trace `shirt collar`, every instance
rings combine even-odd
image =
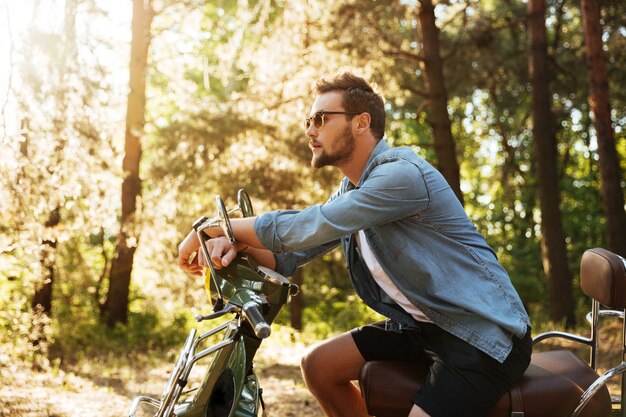
[[[390,148],[384,137],[382,138],[373,149],[369,156],[359,180],[358,184],[359,188],[373,167],[373,161],[377,156]],[[356,188],[349,180],[346,176],[343,180],[343,186],[342,188],[345,192]]]
[[[373,160],[379,155],[390,148],[384,136],[377,144],[371,153],[359,180],[358,186],[361,186],[363,181],[364,181],[368,174],[373,168]]]

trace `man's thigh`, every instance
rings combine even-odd
[[[426,352],[430,356],[432,363],[421,390],[414,396],[413,402],[418,405],[432,417],[458,416],[483,417],[487,415],[502,395],[507,392],[523,373],[529,364],[532,345],[529,333],[523,339],[513,338],[513,350],[507,359],[502,363],[464,341],[432,324],[422,326],[421,336]]]

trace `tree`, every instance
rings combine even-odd
[[[550,318],[555,321],[566,320],[566,324],[571,327],[574,323],[572,289],[572,280],[569,268],[560,208],[560,200],[558,164],[555,131],[551,106],[549,59],[547,49],[547,38],[545,22],[545,0],[528,0],[528,14],[530,53],[529,62],[532,90],[533,144],[541,213],[541,224],[542,238],[541,242],[544,271],[548,280]]]
[[[422,42],[422,48],[420,64],[424,75],[429,107],[428,122],[433,132],[435,150],[438,158],[438,168],[446,179],[457,196],[462,204],[464,200],[460,186],[460,175],[454,139],[452,135],[450,117],[448,113],[448,96],[446,88],[439,42],[439,30],[436,24],[433,4],[431,0],[420,0],[419,14]]]
[[[448,92],[441,41],[441,31],[436,22],[434,7],[432,0],[420,0],[416,6],[410,6],[397,1],[388,0],[376,2],[349,2],[339,7],[333,24],[335,31],[328,33],[328,42],[338,50],[350,53],[359,65],[375,73],[374,80],[386,86],[385,92],[392,111],[404,118],[413,116],[414,120],[405,120],[406,124],[420,125],[425,121],[430,128],[430,136],[427,140],[433,143],[423,144],[420,126],[413,129],[411,141],[405,141],[401,144],[434,148],[438,167],[461,202],[464,201],[460,186],[460,170],[457,158],[456,144],[451,129],[451,120],[448,110]],[[388,128],[388,138],[393,136],[393,132]]]
[[[603,48],[601,14],[601,2],[594,0],[581,0],[582,18],[585,37],[585,49],[589,80],[589,104],[595,129],[598,148],[599,164],[601,179],[601,192],[606,222],[606,229],[609,249],[623,256],[626,255],[626,217],[624,209],[624,193],[621,185],[622,177],[611,120],[611,107],[609,99],[609,87],[608,76]]]
[[[133,0],[133,8],[129,90],[127,106],[124,155],[123,164],[124,176],[122,184],[122,209],[119,234],[117,238],[115,254],[112,261],[109,277],[109,288],[106,301],[102,307],[107,325],[113,327],[117,322],[127,323],[129,292],[134,255],[139,241],[138,218],[138,210],[137,206],[141,193],[140,163],[141,159],[141,139],[145,125],[146,89],[146,77],[148,54],[151,37],[150,33],[154,12],[151,0]]]

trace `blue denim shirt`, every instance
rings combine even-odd
[[[296,268],[341,244],[345,252],[351,279],[358,295],[373,309],[405,327],[414,327],[418,323],[386,295],[374,281],[355,244],[354,234],[363,229],[368,242],[383,269],[402,293],[437,325],[462,339],[501,362],[505,360],[512,347],[512,334],[522,338],[530,325],[528,316],[506,272],[497,260],[495,253],[472,223],[443,176],[409,148],[391,148],[382,139],[372,152],[356,187],[345,177],[338,191],[324,204],[313,205],[303,210],[274,211],[259,216],[254,223],[256,234],[264,245],[277,254],[277,271],[292,276]]]

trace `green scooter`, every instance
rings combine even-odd
[[[212,320],[233,313],[233,318],[199,335],[195,329],[191,330],[160,399],[143,396],[136,397],[132,403],[129,416],[149,415],[155,417],[246,417],[261,416],[265,415],[261,389],[253,368],[253,359],[263,339],[271,334],[271,324],[290,297],[298,292],[298,287],[282,275],[259,264],[249,255],[238,255],[228,267],[216,271],[210,263],[205,275],[205,286],[213,304],[214,313],[195,317],[199,321]],[[229,215],[239,210],[244,217],[254,216],[254,212],[248,194],[243,190],[238,191],[238,208],[227,211],[220,196],[216,196],[217,216],[210,219],[202,217],[192,224],[197,233],[205,259],[209,259],[206,242],[210,237],[203,231],[209,227],[221,226],[229,240],[234,241]],[[190,375],[195,365],[207,359],[211,360],[199,384],[186,391]],[[214,343],[202,349],[203,344]]]

